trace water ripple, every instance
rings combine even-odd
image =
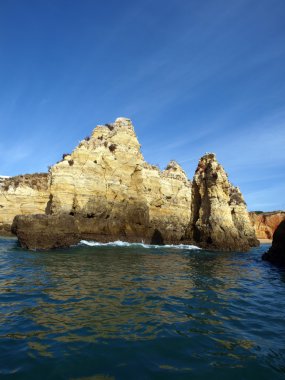
[[[139,378],[178,379],[215,377],[221,379],[229,377],[251,379],[285,378],[285,346],[284,342],[285,316],[285,273],[260,260],[260,256],[266,247],[255,248],[249,253],[222,253],[191,249],[186,247],[153,247],[110,245],[88,247],[83,245],[67,250],[61,250],[44,253],[23,251],[14,239],[0,239],[0,342],[2,349],[0,355],[0,378],[26,379],[112,379]]]

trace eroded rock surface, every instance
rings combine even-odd
[[[283,220],[279,225],[273,235],[273,240],[271,248],[265,253],[263,254],[262,259],[270,262],[277,265],[285,266],[285,220]]]
[[[165,170],[161,171],[156,167],[145,162],[140,150],[140,146],[130,120],[125,118],[119,118],[114,123],[96,127],[90,137],[82,141],[72,153],[64,156],[63,160],[50,168],[50,195],[46,210],[47,217],[43,218],[34,217],[35,228],[32,227],[32,218],[17,218],[14,228],[22,244],[29,247],[39,246],[39,242],[31,235],[40,233],[38,223],[45,227],[47,235],[53,240],[52,230],[53,226],[53,219],[57,224],[61,217],[64,224],[66,215],[74,217],[74,235],[80,234],[81,238],[103,241],[122,240],[155,243],[177,243],[181,241],[190,218],[191,184],[182,168],[175,162],[171,161]],[[49,247],[46,237],[42,244],[42,248]],[[28,223],[30,232],[26,232],[26,223]]]
[[[159,244],[197,243],[200,247],[208,247],[212,249],[245,250],[257,244],[242,195],[239,190],[231,185],[224,170],[212,154],[205,155],[200,161],[192,185],[181,167],[174,161],[170,161],[165,170],[161,171],[156,167],[145,162],[131,120],[119,117],[114,123],[97,126],[89,137],[82,140],[72,153],[64,155],[62,161],[51,167],[44,186],[37,187],[35,195],[37,210],[33,213],[42,215],[21,215],[16,217],[13,224],[13,230],[17,235],[22,246],[33,249],[45,249],[66,246],[77,243],[82,239],[104,242],[118,240]],[[40,212],[37,199],[43,201]],[[30,182],[27,189],[32,189]]]
[[[255,236],[255,232],[250,222],[245,202],[239,189],[231,184],[225,171],[222,166],[218,163],[214,154],[210,153],[203,156],[200,160],[194,176],[192,188],[192,208],[190,224],[187,230],[186,237],[197,242],[201,247],[228,250],[237,250],[246,251],[251,247],[259,244]]]
[[[257,238],[260,239],[272,239],[274,233],[281,221],[285,220],[285,212],[283,211],[278,211],[274,212],[260,212],[258,213],[254,212],[250,212],[249,215],[252,224],[255,230]]]
[[[0,235],[11,235],[11,226],[15,215],[29,215],[39,213],[45,213],[50,194],[49,185],[49,175],[46,173],[37,173],[35,174],[30,174],[2,179],[0,182]]]

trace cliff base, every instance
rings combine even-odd
[[[122,220],[116,220],[96,219],[88,217],[61,214],[59,215],[20,215],[15,217],[12,227],[12,231],[16,234],[22,247],[33,250],[43,250],[68,247],[77,244],[82,240],[92,240],[105,243],[118,240],[130,242],[143,242],[147,244],[154,244],[158,245],[169,244],[183,244],[181,243],[193,244],[191,240],[186,241],[182,241],[181,234],[163,227],[159,229],[149,225],[143,225],[135,223],[122,223]]]

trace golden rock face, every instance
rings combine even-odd
[[[192,185],[181,167],[174,161],[170,161],[165,170],[161,171],[155,166],[145,162],[131,120],[119,117],[114,123],[97,126],[89,137],[81,141],[72,153],[64,155],[63,160],[51,167],[48,174],[32,175],[22,180],[15,186],[16,177],[4,181],[0,186],[0,228],[9,230],[16,214],[13,230],[17,234],[22,245],[31,248],[46,248],[60,246],[61,242],[74,242],[84,239],[107,241],[119,239],[130,241],[143,241],[151,243],[171,243],[196,242],[200,245],[220,249],[240,249],[245,250],[256,243],[254,231],[249,221],[245,203],[239,190],[231,185],[224,170],[212,154],[205,155],[199,162]],[[33,214],[42,214],[34,218]],[[57,233],[52,227],[56,225]]]
[[[148,164],[144,161],[136,135],[129,119],[119,118],[114,123],[96,127],[88,140],[82,140],[76,149],[61,162],[51,167],[51,184],[50,191],[52,200],[50,214],[67,213],[77,215],[91,216],[95,218],[108,218],[110,226],[112,221],[121,220],[122,228],[127,236],[134,224],[143,225],[148,228],[162,227],[169,230],[169,234],[174,233],[176,240],[180,240],[190,217],[191,185],[181,167],[175,162],[170,163],[165,171],[161,171],[154,166]],[[105,227],[111,235],[112,227]],[[177,234],[172,231],[177,229]]]
[[[26,183],[17,188],[17,194],[22,195],[22,199],[14,197],[14,187],[2,188],[1,199],[6,212],[0,211],[0,225],[11,225],[15,215],[47,214],[51,215],[68,214],[76,216],[80,215],[97,221],[102,219],[106,220],[102,231],[96,231],[100,236],[103,232],[111,238],[112,234],[128,238],[151,239],[154,230],[158,228],[167,231],[167,241],[179,241],[182,237],[190,218],[191,184],[182,168],[176,162],[171,161],[165,170],[161,171],[156,167],[145,162],[131,121],[125,118],[118,118],[114,123],[96,127],[89,138],[82,140],[72,153],[65,156],[62,161],[51,167],[46,187],[38,189],[31,188],[31,183]],[[28,204],[29,208],[22,206]]]
[[[49,175],[44,173],[18,176],[15,177],[4,179],[0,182],[0,235],[11,235],[11,225],[16,214],[17,215],[28,215],[40,213],[45,213],[46,208],[49,198],[50,193],[49,186]]]
[[[255,236],[254,230],[250,222],[245,202],[239,189],[235,187],[229,182],[228,177],[223,167],[218,163],[214,154],[210,153],[203,156],[200,160],[193,179],[192,196],[192,201],[191,205],[192,211],[190,222],[187,232],[188,238],[200,243],[201,246],[227,250],[247,250],[251,247],[259,244]]]

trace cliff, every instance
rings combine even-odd
[[[119,117],[114,123],[96,126],[90,137],[83,139],[72,153],[63,155],[63,160],[51,167],[43,185],[36,189],[34,195],[34,213],[29,207],[24,216],[15,206],[14,215],[19,214],[14,220],[13,231],[18,237],[22,246],[34,249],[67,246],[78,242],[83,239],[101,241],[124,240],[132,242],[142,242],[159,244],[168,243],[193,243],[215,249],[235,249],[246,250],[251,246],[257,244],[240,191],[229,183],[223,168],[218,164],[214,155],[206,155],[200,160],[192,185],[181,167],[174,161],[169,162],[165,170],[161,171],[156,167],[145,162],[131,120]],[[31,188],[31,181],[25,185],[25,191]]]
[[[30,174],[6,178],[2,177],[0,183],[0,235],[11,235],[11,226],[15,215],[29,215],[39,213],[45,213],[46,208],[49,197],[49,176],[45,173],[39,173],[30,175]]]
[[[194,176],[192,190],[192,207],[190,222],[186,233],[186,237],[197,242],[201,247],[228,250],[239,250],[246,251],[251,247],[259,244],[255,236],[254,230],[250,223],[246,205],[240,190],[229,182],[228,177],[223,167],[217,162],[215,154],[210,153],[203,156],[200,160]]]
[[[258,239],[273,239],[273,235],[278,226],[281,222],[281,221],[285,220],[285,212],[283,211],[276,211],[274,212],[261,212],[263,213],[250,212],[249,215],[251,223],[255,230],[256,235]]]
[[[96,127],[90,137],[82,141],[71,154],[65,155],[63,160],[50,168],[50,195],[45,217],[29,218],[17,218],[17,226],[15,230],[22,244],[29,240],[28,247],[46,248],[48,240],[52,241],[51,246],[62,245],[62,238],[54,239],[52,230],[55,222],[69,227],[61,233],[73,236],[75,242],[83,238],[102,241],[108,241],[116,239],[154,243],[180,242],[190,218],[191,184],[182,168],[176,162],[171,161],[165,170],[161,171],[156,167],[145,162],[140,150],[140,146],[130,120],[123,118],[118,118],[114,123]],[[46,227],[39,231],[40,222]]]

